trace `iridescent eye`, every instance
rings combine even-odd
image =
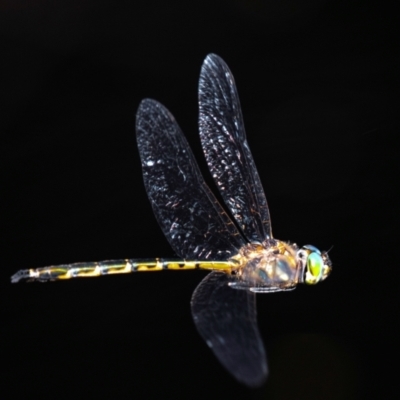
[[[324,263],[322,258],[321,255],[315,252],[311,252],[313,253],[310,253],[307,259],[307,269],[309,273],[311,273],[312,276],[316,282],[315,283],[319,281],[321,277],[323,271]],[[311,282],[309,283],[313,283],[315,282]]]
[[[321,255],[321,253],[319,249],[312,245],[306,245],[302,247],[313,252],[317,253],[317,254]]]

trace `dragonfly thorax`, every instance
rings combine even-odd
[[[298,262],[298,246],[274,239],[268,239],[261,244],[248,244],[242,247],[238,255],[232,258],[238,261],[239,266],[236,272],[237,282],[233,282],[230,286],[240,289],[247,289],[256,292],[270,292],[288,290],[292,290],[301,280],[303,264]]]

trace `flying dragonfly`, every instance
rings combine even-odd
[[[313,285],[325,279],[333,268],[327,254],[308,244],[302,247],[273,238],[268,206],[258,173],[246,139],[239,99],[233,75],[224,61],[217,55],[210,53],[203,62],[199,83],[199,129],[202,146],[209,169],[229,214],[222,207],[206,184],[185,138],[173,116],[164,106],[152,99],[143,99],[136,114],[136,131],[145,187],[159,225],[171,246],[180,259],[128,259],[78,263],[22,270],[11,277],[13,283],[23,280],[48,281],[146,271],[203,269],[211,271],[200,283],[194,292],[191,301],[192,315],[198,331],[224,367],[240,382],[250,387],[262,386],[268,373],[265,351],[256,318],[256,293],[267,293],[293,290],[300,283]]]

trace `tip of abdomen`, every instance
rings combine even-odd
[[[30,278],[30,274],[29,270],[21,270],[11,276],[11,283],[17,283],[21,280],[25,279],[29,279]]]

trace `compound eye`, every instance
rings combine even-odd
[[[319,249],[312,245],[306,245],[302,247],[304,248],[311,251],[312,252],[314,252],[320,255],[321,255],[321,253]]]
[[[313,253],[310,253],[307,259],[307,272],[312,275],[310,276],[312,277],[309,276],[310,284],[317,283],[321,278],[323,272],[324,264],[323,257],[322,259],[321,255],[315,252],[311,252]]]

